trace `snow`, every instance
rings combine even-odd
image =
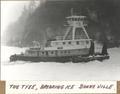
[[[1,48],[1,79],[4,80],[119,80],[120,78],[120,48],[114,48],[108,49],[108,51],[110,55],[110,59],[108,60],[104,60],[103,62],[97,61],[92,61],[87,63],[83,62],[79,63],[74,63],[70,62],[66,63],[46,62],[47,63],[41,62],[37,63],[33,62],[15,61],[17,62],[9,62],[9,56],[16,53],[22,53],[20,52],[25,51],[26,48],[9,47],[3,46]]]

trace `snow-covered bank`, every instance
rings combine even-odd
[[[2,72],[1,76],[2,80],[119,80],[120,78],[120,48],[113,48],[108,50],[108,51],[110,55],[110,59],[108,60],[104,60],[103,62],[95,61],[90,62],[86,63],[71,63],[73,62],[66,63],[62,63],[48,62],[44,63],[44,62],[37,63],[33,62],[34,63],[28,62],[19,61],[10,63],[9,61],[9,57],[11,54],[20,53],[20,52],[26,50],[23,48],[3,47],[2,47],[1,50],[1,56],[2,64],[1,69],[2,67]]]

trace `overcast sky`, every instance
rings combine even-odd
[[[11,22],[15,22],[17,20],[21,13],[23,9],[24,5],[28,5],[30,1],[1,1],[1,35],[2,35],[6,28]]]

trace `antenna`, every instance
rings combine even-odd
[[[71,17],[73,14],[73,8],[71,8]]]

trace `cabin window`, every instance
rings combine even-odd
[[[67,52],[70,53],[70,51]]]
[[[86,41],[86,44],[89,44],[89,41]]]
[[[30,54],[34,54],[36,52],[33,51],[29,51]]]
[[[64,51],[64,53],[67,53],[67,51]]]
[[[63,49],[63,47],[59,47],[56,49]]]
[[[44,54],[44,52],[41,53]]]
[[[71,40],[70,42],[67,43],[70,44],[71,44]]]
[[[48,51],[46,51],[46,55],[48,55]]]
[[[65,44],[65,42],[62,43]]]
[[[51,55],[52,54],[55,52],[51,51]]]
[[[75,21],[77,21],[77,18],[75,18]]]
[[[72,18],[72,21],[74,21],[74,18]]]
[[[79,41],[76,41],[76,44],[79,45]]]

